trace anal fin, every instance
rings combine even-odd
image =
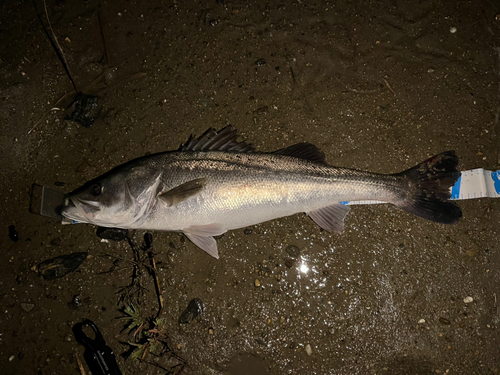
[[[347,206],[339,203],[335,203],[335,204],[312,211],[306,213],[314,221],[322,228],[329,231],[334,231],[341,232],[344,227],[344,220],[351,209]]]

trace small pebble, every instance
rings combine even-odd
[[[452,33],[452,34],[457,32],[457,28],[455,27],[451,27],[450,29],[450,33]]]
[[[211,327],[208,331],[209,334],[212,335],[214,334],[214,331]]]
[[[450,325],[451,323],[448,319],[441,317],[440,316],[439,321],[440,323],[444,325]]]
[[[305,350],[308,356],[311,356],[312,354],[312,349],[310,345],[311,344],[307,344],[305,348]]]
[[[260,287],[261,283],[259,279],[255,279],[254,285],[257,287]]]
[[[197,298],[195,298],[189,302],[188,306],[181,315],[178,320],[179,324],[188,324],[192,322],[193,320],[204,312],[204,305],[201,299]]]
[[[20,303],[20,305],[23,310],[28,313],[33,310],[33,309],[35,305],[31,303]]]
[[[84,161],[77,167],[76,172],[79,173],[83,173],[87,172],[90,166],[86,161]]]
[[[19,236],[17,231],[14,225],[10,225],[8,229],[8,233],[9,237],[13,242],[17,242],[19,240]]]
[[[269,108],[268,106],[263,106],[265,107],[258,108],[256,111],[257,114],[259,115],[266,114],[268,112]]]
[[[294,245],[289,245],[286,249],[286,251],[290,256],[295,258],[299,256],[300,254],[300,250],[298,246]]]
[[[60,246],[62,242],[62,239],[60,238],[55,238],[50,241],[50,245],[55,246]]]
[[[463,302],[465,303],[469,303],[473,302],[473,297],[468,296],[464,298]]]
[[[280,318],[280,322],[281,324],[285,322],[285,317],[281,316]]]
[[[69,307],[72,309],[77,309],[82,306],[83,306],[83,301],[80,295],[74,295],[71,302],[68,303],[68,307]]]
[[[418,324],[424,324],[425,323],[425,319],[420,319],[418,322]]]
[[[264,66],[266,64],[266,60],[262,58],[260,58],[256,60],[255,63],[258,66]]]

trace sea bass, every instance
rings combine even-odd
[[[443,152],[403,172],[395,174],[380,174],[330,166],[325,161],[324,154],[315,146],[309,143],[301,143],[270,153],[259,153],[249,144],[237,140],[237,132],[229,126],[217,132],[211,128],[199,138],[191,138],[177,151],[160,153],[139,158],[117,167],[69,194],[62,211],[63,217],[72,221],[116,228],[171,231],[182,232],[196,245],[212,256],[218,258],[217,243],[213,237],[231,230],[261,223],[269,220],[304,212],[321,227],[327,230],[342,231],[349,207],[340,202],[359,200],[374,200],[387,202],[413,214],[438,223],[451,224],[457,222],[462,215],[461,209],[449,200],[452,187],[461,174],[457,169],[458,159],[453,151]]]

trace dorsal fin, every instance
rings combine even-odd
[[[238,137],[237,130],[233,129],[231,125],[230,125],[217,132],[212,128],[208,130],[201,136],[197,138],[191,136],[187,143],[180,147],[179,151],[227,151],[249,153],[255,152],[253,146],[243,141],[239,143],[237,139]]]
[[[288,147],[274,152],[276,154],[285,155],[303,159],[309,160],[317,163],[326,164],[325,157],[324,153],[316,146],[310,143],[299,143]]]

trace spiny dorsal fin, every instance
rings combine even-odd
[[[316,146],[310,143],[299,143],[288,147],[274,152],[276,154],[285,155],[303,159],[309,160],[317,163],[326,164],[325,157],[324,153]]]
[[[233,129],[231,125],[230,125],[217,132],[212,128],[208,130],[201,136],[197,138],[191,136],[187,143],[180,148],[179,151],[227,151],[249,153],[255,152],[253,146],[243,141],[239,143],[237,139],[238,137],[237,130]]]

